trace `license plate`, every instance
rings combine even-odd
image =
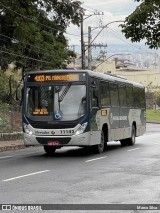
[[[59,141],[48,141],[48,145],[51,146],[59,146],[60,145]]]

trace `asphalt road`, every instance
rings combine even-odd
[[[136,144],[132,147],[121,147],[119,142],[112,142],[108,144],[108,149],[102,154],[96,154],[86,151],[82,148],[76,147],[68,147],[57,150],[53,157],[49,157],[44,153],[43,148],[30,148],[23,150],[9,151],[0,153],[0,204],[86,204],[156,204],[160,203],[160,124],[147,124],[147,130],[146,134],[140,137],[136,138]]]

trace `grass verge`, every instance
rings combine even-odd
[[[160,110],[147,109],[146,112],[146,116],[147,122],[159,122],[160,124]]]

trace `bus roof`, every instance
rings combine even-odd
[[[76,73],[78,72],[83,73],[81,72],[86,73],[88,73],[89,76],[98,78],[104,80],[106,80],[114,82],[124,83],[132,85],[137,87],[144,88],[144,85],[128,80],[122,76],[114,75],[108,72],[100,73],[102,72],[97,72],[89,70],[83,70],[67,69],[60,69],[56,70],[49,70],[33,71],[28,73],[28,75],[31,74],[36,74],[34,73],[38,74],[53,73]]]

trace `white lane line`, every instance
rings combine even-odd
[[[158,145],[160,143],[154,143],[154,145]]]
[[[2,180],[4,182],[11,181],[17,179],[26,177],[39,174],[51,171],[49,170],[43,170],[45,171],[41,171],[37,172],[24,175],[11,178],[10,179]]]
[[[0,157],[0,161],[2,159],[12,158],[14,156],[3,156],[5,157]]]
[[[94,161],[103,159],[108,157],[109,156],[105,156],[103,157],[97,158],[85,161],[86,163]]]
[[[134,149],[128,150],[129,152],[137,150],[141,149],[140,148],[136,148]]]

